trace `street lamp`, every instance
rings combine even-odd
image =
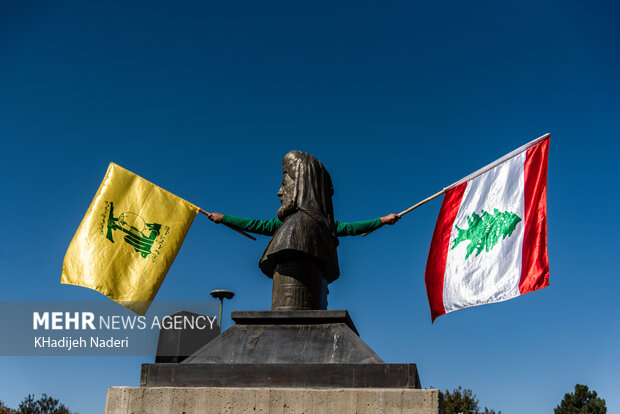
[[[220,330],[222,327],[222,318],[223,300],[226,299],[232,299],[234,296],[234,292],[227,290],[222,289],[218,289],[210,292],[210,294],[212,297],[220,300],[220,310],[219,314]]]

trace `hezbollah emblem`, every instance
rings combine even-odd
[[[132,247],[140,255],[145,258],[152,253],[151,249],[163,226],[158,223],[148,223],[138,214],[131,212],[123,212],[114,218],[114,209],[113,202],[109,202],[109,214],[107,220],[107,232],[105,237],[114,244],[114,235],[117,230],[124,234],[123,240]]]

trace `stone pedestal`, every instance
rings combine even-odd
[[[282,414],[293,413],[316,414],[375,414],[380,413],[441,414],[441,393],[437,390],[363,388],[329,389],[289,388],[180,387],[111,387],[108,391],[105,414],[202,414],[245,413]]]
[[[420,382],[415,364],[275,364],[142,364],[141,387],[191,386],[236,387],[294,387],[323,388],[389,388],[420,389]]]
[[[220,336],[207,344],[185,360],[183,364],[209,363],[254,364],[287,363],[359,364],[382,364],[382,360],[360,337],[346,310],[299,310],[295,311],[235,311],[231,315],[236,324]]]
[[[221,335],[201,348],[181,363],[165,363],[143,364],[139,388],[125,387],[113,387],[109,390],[105,414],[154,413],[170,414],[255,412],[260,413],[398,413],[441,414],[441,394],[436,390],[421,390],[416,364],[386,364],[360,337],[346,310],[294,310],[286,311],[231,312],[236,324]]]

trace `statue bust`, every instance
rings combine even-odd
[[[298,151],[291,151],[284,156],[282,163],[283,175],[282,185],[277,193],[282,203],[276,215],[283,223],[274,234],[260,260],[259,265],[263,273],[273,279],[272,310],[327,309],[328,284],[339,278],[337,251],[338,241],[335,228],[332,202],[333,188],[330,176],[322,164],[311,154]]]
[[[393,214],[369,220],[353,222],[339,222],[334,219],[332,202],[333,188],[330,176],[322,164],[312,155],[298,151],[291,151],[284,156],[282,163],[283,175],[282,184],[277,194],[280,198],[281,205],[277,212],[277,218],[262,220],[239,217],[226,214],[204,212],[214,223],[221,223],[240,232],[246,231],[272,237],[259,262],[259,266],[263,273],[273,279],[272,310],[296,310],[327,309],[328,284],[337,279],[340,274],[337,255],[338,237],[358,235],[373,231],[386,224],[395,224],[401,216]]]

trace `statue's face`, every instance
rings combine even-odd
[[[281,203],[281,207],[277,210],[277,217],[281,220],[288,216],[296,211],[296,207],[294,198],[295,190],[295,180],[286,172],[284,172],[281,188],[278,191],[277,195],[280,199]]]

